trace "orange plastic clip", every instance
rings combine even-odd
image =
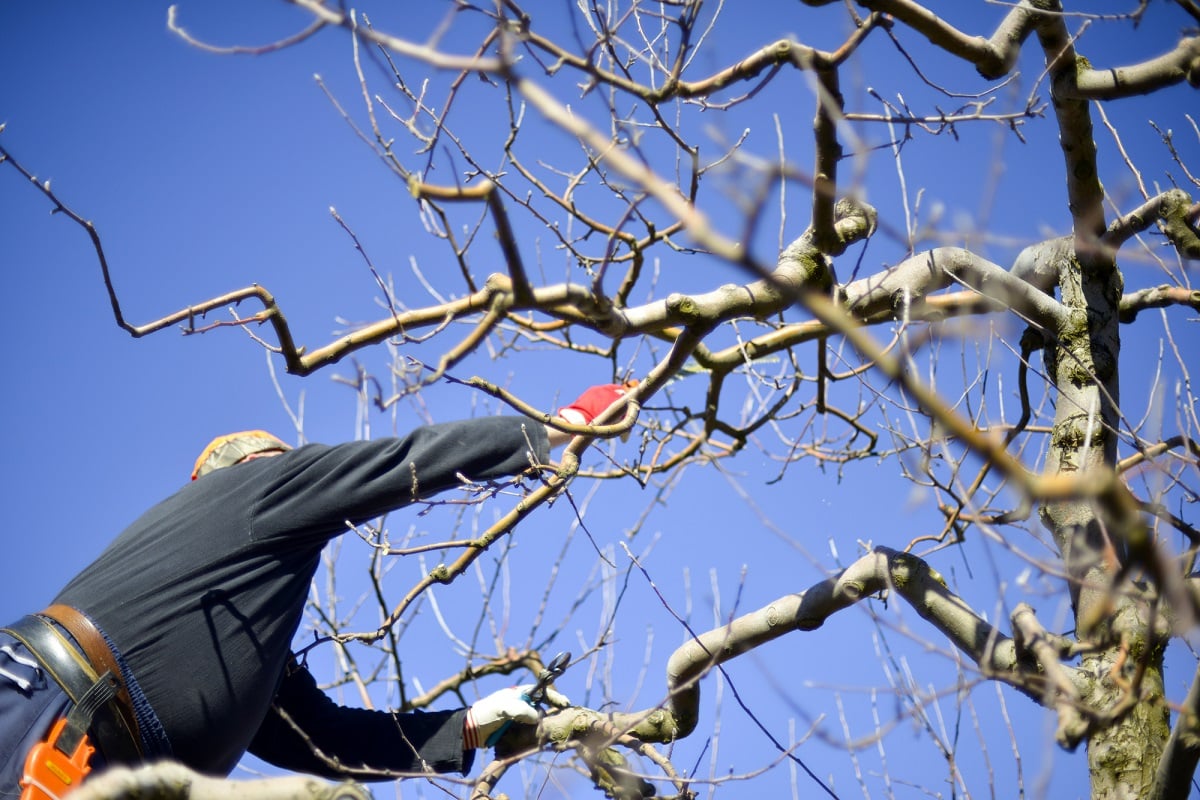
[[[80,784],[85,776],[91,771],[89,760],[95,750],[90,744],[86,735],[82,737],[72,753],[67,754],[56,745],[67,723],[66,717],[55,723],[45,741],[38,742],[30,751],[25,762],[23,776],[20,782],[22,790],[20,800],[58,800]]]

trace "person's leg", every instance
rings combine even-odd
[[[45,737],[54,723],[65,711],[70,702],[63,690],[38,667],[37,663],[21,643],[9,635],[0,632],[0,800],[13,800],[20,795],[20,783],[27,754],[34,745]]]

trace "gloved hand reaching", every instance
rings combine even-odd
[[[596,385],[586,390],[582,395],[569,405],[559,409],[559,416],[573,424],[580,425],[589,425],[598,415],[604,411],[617,400],[626,394],[626,386],[619,384]]]
[[[531,725],[538,725],[541,713],[527,698],[534,689],[536,684],[527,684],[497,691],[479,700],[469,708],[464,719],[463,730],[464,749],[489,747],[489,738],[509,722]],[[571,705],[567,698],[551,689],[546,689],[546,700],[551,705],[561,707]]]

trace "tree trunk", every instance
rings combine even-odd
[[[1154,634],[1147,600],[1126,581],[1115,587],[1113,583],[1126,556],[1119,520],[1106,519],[1093,501],[1083,500],[1045,504],[1040,517],[1053,535],[1069,577],[1078,639],[1103,644],[1101,649],[1084,657],[1081,667],[1090,678],[1080,695],[1088,713],[1097,715],[1087,744],[1093,800],[1144,797],[1148,792],[1170,731],[1162,684],[1163,642]],[[1118,371],[1119,339],[1117,308],[1123,282],[1119,271],[1109,258],[1096,254],[1067,257],[1058,267],[1062,303],[1070,312],[1046,350],[1046,366],[1057,390],[1055,421],[1046,467],[1049,475],[1112,469],[1116,463],[1119,391]],[[1143,701],[1123,710],[1132,690]]]

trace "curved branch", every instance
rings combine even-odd
[[[531,287],[513,228],[497,184],[492,180],[486,178],[478,184],[468,187],[443,187],[425,183],[413,177],[408,182],[409,193],[417,200],[430,199],[453,201],[485,202],[494,222],[498,239],[512,282],[514,305],[529,305],[532,300]]]
[[[1033,29],[1036,18],[1028,0],[1023,0],[1014,6],[990,38],[963,33],[949,24],[928,8],[910,0],[859,0],[859,4],[873,11],[889,15],[926,37],[930,42],[948,52],[973,64],[981,75],[990,80],[998,78],[1010,72],[1016,64],[1021,46]],[[830,4],[835,0],[802,0],[807,6],[822,6]]]
[[[835,52],[824,52],[788,39],[781,39],[760,48],[735,64],[720,70],[707,77],[692,81],[682,80],[672,75],[657,89],[599,67],[595,60],[566,49],[532,30],[522,30],[521,39],[553,57],[558,65],[565,64],[588,75],[596,82],[611,86],[638,97],[651,104],[658,104],[674,98],[694,98],[708,96],[735,84],[752,81],[767,71],[787,64],[801,70],[832,68],[844,61],[883,19],[877,13],[864,21]]]
[[[1029,642],[1037,642],[1036,657],[1025,657],[1018,642],[1002,633],[971,610],[963,600],[949,590],[940,575],[918,556],[879,546],[836,575],[802,592],[785,596],[726,625],[694,637],[674,651],[667,664],[667,695],[662,707],[635,712],[605,714],[582,708],[569,708],[542,721],[542,736],[551,742],[562,742],[594,726],[611,724],[643,741],[666,742],[688,736],[695,728],[699,716],[700,681],[710,670],[748,651],[794,631],[810,631],[821,627],[829,617],[871,596],[890,591],[902,596],[924,618],[978,665],[985,676],[1008,683],[1043,704],[1057,705],[1064,718],[1063,743],[1070,746],[1079,741],[1080,726],[1076,723],[1076,672],[1056,659],[1064,648],[1032,623],[1032,610],[1025,606],[1018,609]]]
[[[195,38],[178,23],[178,5],[171,5],[168,9],[167,29],[191,46],[209,53],[221,55],[262,55],[291,47],[310,38],[326,26],[326,21],[316,19],[303,30],[291,36],[261,46],[230,46],[226,47],[213,45]]]
[[[1182,258],[1200,259],[1200,233],[1194,217],[1194,206],[1188,193],[1180,189],[1171,189],[1148,199],[1142,205],[1113,221],[1101,238],[1102,245],[1114,251],[1131,238],[1158,222],[1164,233]]]
[[[964,284],[990,300],[1010,309],[1043,330],[1055,331],[1065,314],[1062,307],[1039,286],[1029,281],[1015,271],[1011,272],[963,248],[941,247],[911,257],[886,270],[851,283],[842,289],[848,310],[857,318],[867,318],[884,311],[892,312],[901,302],[917,305],[926,296],[957,282]]]

